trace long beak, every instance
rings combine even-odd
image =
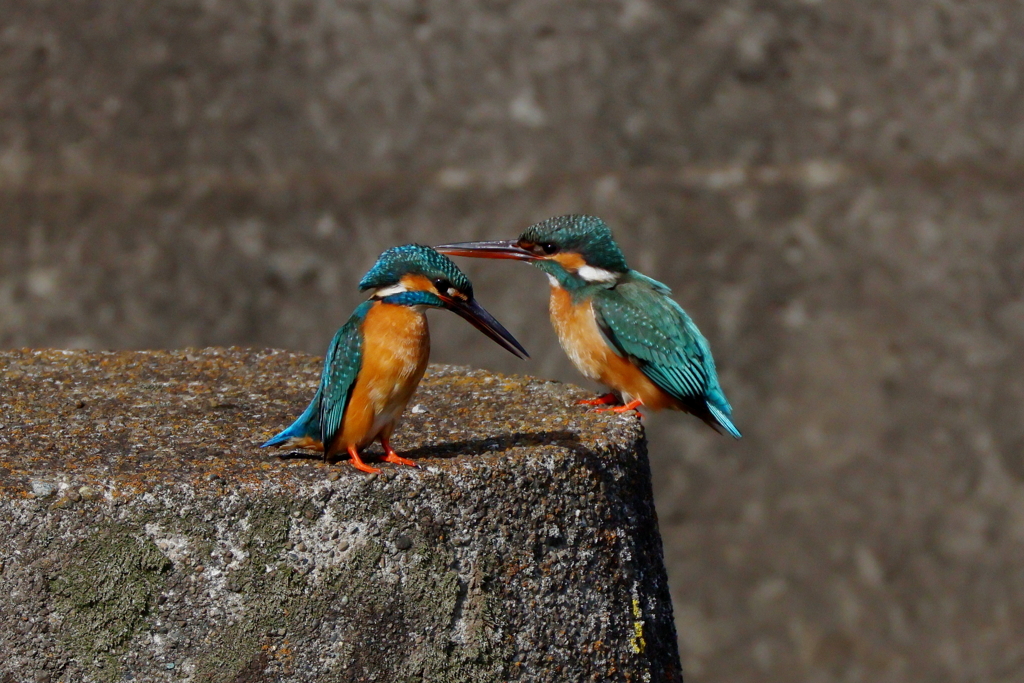
[[[529,355],[523,346],[492,316],[474,300],[464,301],[441,297],[448,308],[464,318],[474,326],[508,351],[520,358],[528,358]]]
[[[538,258],[535,254],[518,246],[516,240],[500,240],[496,241],[488,241],[455,243],[436,246],[433,248],[442,254],[458,256],[500,259],[510,259],[531,261]]]

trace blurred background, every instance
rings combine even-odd
[[[360,298],[355,284],[380,251],[394,244],[513,237],[532,221],[567,212],[595,213],[611,224],[633,267],[666,282],[709,337],[744,440],[736,443],[677,413],[647,418],[655,489],[687,681],[1024,681],[1024,197],[1024,8],[1019,2],[764,0],[437,2],[430,0],[4,0],[0,5],[0,345],[131,349],[218,345],[272,346],[320,354]],[[541,272],[520,264],[461,260],[482,301],[534,354],[520,363],[453,315],[433,313],[434,360],[582,382],[558,347],[546,315],[547,283]]]

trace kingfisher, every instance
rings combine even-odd
[[[731,420],[732,409],[720,386],[709,344],[687,313],[671,297],[671,290],[667,286],[628,267],[627,263],[607,224],[598,217],[583,215],[556,216],[528,227],[517,240],[455,243],[434,247],[444,255],[523,260],[539,267],[547,274],[551,284],[549,313],[560,344],[577,369],[585,376],[614,390],[608,394],[581,403],[596,405],[622,404],[597,410],[629,411],[643,406],[652,410],[675,409],[695,415],[714,429],[740,439],[741,434]]]
[[[529,355],[516,339],[475,300],[471,282],[449,259],[428,247],[412,244],[391,248],[384,252],[359,283],[359,290],[372,292],[368,300],[359,305],[342,328],[336,333],[328,349],[318,389],[308,407],[292,425],[262,445],[322,449],[325,461],[346,450],[355,468],[370,474],[380,470],[363,462],[359,451],[379,438],[385,452],[382,461],[416,467],[413,461],[398,455],[390,444],[390,437],[424,373],[429,359],[430,341],[425,311],[429,308],[444,308],[457,313],[512,354],[524,359]]]

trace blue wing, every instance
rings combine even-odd
[[[319,418],[322,442],[326,451],[340,430],[349,399],[361,367],[363,339],[361,328],[362,323],[374,302],[368,301],[360,305],[342,328],[336,334],[328,350],[319,390],[320,397]]]
[[[719,385],[715,365],[708,343],[685,311],[668,296],[670,290],[664,285],[633,271],[614,288],[597,290],[592,298],[598,325],[613,348],[621,355],[631,359],[650,380],[696,415],[720,427],[736,438],[740,438],[740,433],[731,421],[731,408]]]
[[[358,307],[347,322],[336,334],[329,346],[317,392],[304,412],[292,425],[262,445],[264,447],[283,445],[287,446],[300,444],[307,439],[313,439],[328,448],[340,429],[350,396],[361,366],[362,354],[362,340],[361,325],[372,303],[368,301]]]
[[[277,446],[291,447],[304,445],[311,439],[320,443],[321,436],[320,432],[319,413],[320,393],[319,388],[312,401],[303,413],[287,428],[261,445],[262,448]]]

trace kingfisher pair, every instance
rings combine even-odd
[[[423,374],[429,355],[429,337],[424,311],[427,307],[446,308],[458,313],[519,358],[528,356],[524,348],[475,301],[469,279],[443,255],[524,260],[540,267],[549,277],[551,288],[549,312],[561,345],[580,373],[611,388],[612,392],[584,404],[623,404],[598,410],[628,411],[643,406],[653,410],[674,409],[692,413],[717,430],[741,438],[731,419],[731,408],[719,384],[708,342],[663,284],[629,268],[607,225],[595,216],[571,215],[552,218],[527,228],[517,240],[445,244],[434,249],[412,244],[387,250],[360,283],[360,290],[373,292],[336,335],[328,351],[320,385],[309,407],[291,426],[263,445],[322,448],[326,459],[346,449],[358,470],[377,472],[361,460],[359,450],[379,437],[385,450],[384,462],[416,465],[395,453],[388,440]]]

